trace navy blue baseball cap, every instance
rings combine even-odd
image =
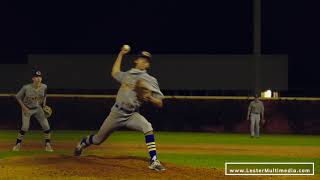
[[[151,53],[150,53],[146,51],[142,51],[136,56],[138,57],[147,58],[145,59],[151,60],[152,56]]]
[[[35,70],[32,75],[34,77],[42,77],[42,75],[41,71],[37,70]]]

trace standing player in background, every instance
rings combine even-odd
[[[76,156],[80,156],[83,150],[93,144],[98,145],[105,141],[110,136],[112,132],[121,127],[125,127],[142,132],[145,136],[146,145],[147,145],[150,157],[150,161],[149,168],[158,171],[166,170],[157,158],[156,145],[152,126],[138,111],[139,107],[144,103],[150,103],[157,107],[162,107],[163,103],[162,100],[164,96],[160,90],[156,79],[148,74],[146,70],[150,67],[151,53],[144,51],[134,60],[135,67],[128,71],[124,72],[121,71],[121,63],[124,56],[130,51],[130,47],[128,45],[124,45],[121,50],[113,66],[111,76],[122,84],[117,94],[116,101],[109,114],[100,128],[97,134],[87,136],[80,141],[75,149],[74,154]]]
[[[45,151],[52,152],[53,150],[50,143],[50,127],[47,119],[44,112],[43,108],[46,104],[47,89],[47,85],[42,84],[42,75],[40,71],[34,71],[32,79],[33,83],[29,84],[23,86],[19,92],[17,93],[16,98],[22,110],[22,125],[21,129],[18,134],[16,141],[16,145],[13,147],[13,151],[20,151],[21,146],[22,142],[24,136],[28,130],[30,125],[30,119],[32,115],[37,119],[41,126],[43,130],[45,142]]]
[[[264,120],[264,106],[262,102],[262,101],[259,100],[259,96],[256,94],[254,100],[250,102],[250,104],[248,108],[247,118],[248,122],[250,119],[250,125],[251,137],[259,137],[260,135],[260,119],[264,125],[265,121]]]

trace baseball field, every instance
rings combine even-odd
[[[78,141],[84,136],[94,132],[84,131],[55,131],[52,133],[53,145],[55,151],[51,153],[44,151],[41,131],[31,131],[26,135],[22,148],[20,152],[12,152],[11,150],[14,144],[17,132],[9,130],[1,130],[0,137],[0,179],[249,179],[319,179],[320,167],[320,136],[312,135],[263,135],[259,138],[251,138],[246,134],[185,133],[183,132],[156,132],[156,137],[158,156],[168,171],[160,172],[153,171],[148,169],[148,155],[144,141],[144,137],[141,133],[129,131],[120,131],[116,132],[105,142],[99,146],[92,146],[86,150],[82,156],[78,158],[72,156],[73,149]],[[315,162],[315,176],[224,176],[224,170],[225,162]]]

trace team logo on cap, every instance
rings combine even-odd
[[[36,71],[36,73],[35,74],[39,76],[41,76],[41,72],[40,71]]]

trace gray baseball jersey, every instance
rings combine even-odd
[[[264,113],[264,107],[263,103],[259,100],[257,101],[252,101],[249,106],[248,108],[248,112],[250,116],[250,130],[252,138],[254,136],[259,137],[260,133],[260,126],[261,114]]]
[[[106,140],[111,133],[115,130],[121,127],[125,127],[145,133],[153,131],[152,125],[140,114],[137,112],[142,103],[138,100],[136,92],[134,90],[135,83],[139,80],[144,80],[151,91],[153,96],[157,98],[164,98],[163,94],[160,90],[157,80],[146,72],[134,68],[130,70],[125,72],[120,72],[115,75],[116,80],[121,83],[121,86],[117,93],[116,102],[112,108],[110,113],[102,125],[98,132],[93,138],[93,144],[99,144]]]
[[[42,107],[43,102],[47,92],[47,85],[43,84],[37,89],[33,88],[33,84],[28,84],[24,86],[23,86],[19,92],[17,93],[16,98],[22,100],[23,103],[30,109],[29,113],[22,112],[22,125],[21,130],[26,131],[24,132],[28,131],[30,124],[30,118],[31,116],[35,116],[37,120],[38,120],[44,131],[49,130],[50,128],[48,121],[45,116]]]
[[[36,108],[41,106],[45,97],[46,97],[47,89],[47,85],[43,84],[37,89],[36,90],[33,86],[33,84],[28,84],[24,86],[23,86],[18,93],[17,92],[16,98],[22,100],[23,103],[29,108]]]
[[[137,80],[141,79],[145,81],[148,88],[148,89],[152,90],[152,95],[157,98],[161,98],[162,99],[164,97],[158,85],[158,83],[156,79],[150,75],[145,71],[142,71],[134,68],[126,72],[121,72],[117,73],[115,77],[117,81],[121,83],[121,87],[118,91],[116,99],[116,104],[121,107],[131,111],[136,110],[142,105],[138,100],[136,92],[133,90],[136,82],[137,82]]]
[[[257,101],[252,101],[249,106],[248,111],[250,113],[256,114],[260,114],[264,112],[264,107],[263,103],[259,100],[256,102]]]

